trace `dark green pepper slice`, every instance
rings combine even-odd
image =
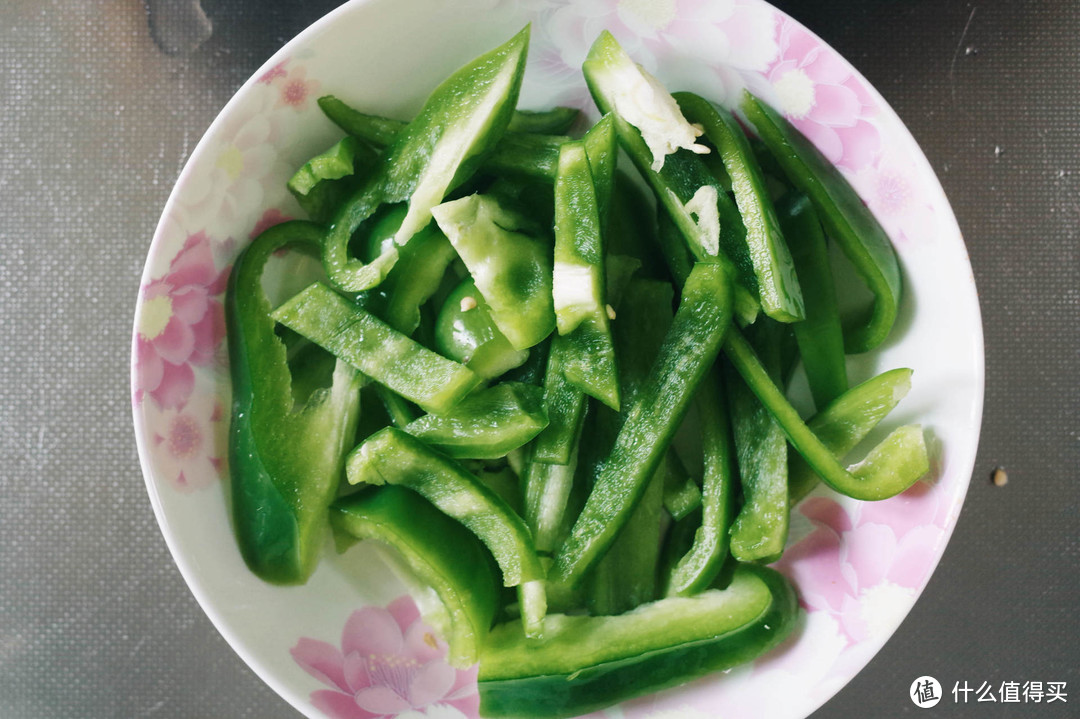
[[[806,317],[805,321],[794,324],[793,328],[815,406],[821,409],[847,390],[848,384],[845,360],[843,333],[826,241],[813,206],[803,193],[791,192],[778,202],[778,212],[802,283]]]
[[[470,532],[416,493],[402,487],[388,486],[369,487],[339,500],[330,508],[330,522],[336,530],[357,539],[375,539],[393,548],[414,576],[436,593],[447,614],[445,637],[449,646],[447,661],[454,667],[465,668],[475,663],[495,616],[499,584],[497,572],[490,555]]]
[[[514,717],[520,719],[549,719],[577,716],[635,696],[682,684],[695,678],[753,660],[781,642],[793,630],[797,613],[795,593],[782,575],[760,566],[738,565],[727,588],[708,590],[694,597],[662,599],[621,615],[600,617],[552,615],[547,618],[545,635],[537,640],[522,640],[520,628],[514,624],[497,625],[482,648],[479,671],[480,713],[486,717]]]
[[[713,263],[696,263],[687,280],[679,309],[646,382],[636,396],[609,456],[602,464],[587,502],[570,535],[556,554],[550,579],[572,587],[579,585],[585,574],[603,555],[615,539],[651,479],[687,409],[699,382],[713,362],[731,322],[731,286],[724,266]]]
[[[782,322],[796,322],[804,318],[803,298],[794,264],[772,202],[764,176],[755,159],[748,140],[734,117],[727,111],[719,110],[709,102],[691,93],[674,93],[675,98],[688,121],[701,124],[709,141],[714,145],[722,159],[746,233],[745,238],[749,256],[757,281],[762,309],[769,317]]]
[[[335,363],[330,388],[316,389],[301,407],[295,401],[285,345],[276,334],[271,305],[260,283],[268,257],[285,246],[296,245],[317,252],[323,229],[314,223],[294,221],[277,225],[264,232],[237,258],[230,276],[225,303],[232,386],[232,416],[229,433],[229,455],[232,515],[241,553],[249,568],[262,579],[279,584],[303,583],[314,569],[326,527],[326,509],[337,494],[345,451],[354,437],[359,406],[360,374],[342,362]]]
[[[789,181],[808,196],[817,209],[830,236],[840,247],[874,295],[874,301],[868,315],[845,327],[845,346],[849,353],[866,352],[880,345],[888,335],[896,318],[901,294],[901,275],[895,252],[887,234],[854,190],[835,167],[795,128],[779,113],[746,91],[741,106],[743,111],[786,174]]]
[[[454,460],[428,447],[424,442],[394,428],[386,428],[371,436],[349,454],[346,464],[348,483],[387,484],[401,485],[421,494],[439,509],[462,524],[477,536],[492,553],[502,572],[504,586],[520,588],[523,618],[530,637],[541,631],[545,609],[543,582],[544,575],[531,534],[519,516],[494,492]]]

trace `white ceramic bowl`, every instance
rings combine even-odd
[[[975,286],[962,238],[940,185],[913,139],[887,104],[847,62],[799,24],[760,0],[641,1],[471,0],[354,0],[319,21],[281,49],[229,102],[193,153],[169,200],[148,253],[136,315],[132,365],[134,418],[140,457],[151,502],[176,563],[205,612],[245,662],[286,700],[309,717],[476,717],[475,671],[452,671],[424,640],[428,633],[407,590],[373,547],[363,544],[338,557],[329,546],[315,576],[303,587],[281,588],[263,583],[247,571],[236,548],[225,506],[225,436],[230,398],[221,304],[225,277],[236,254],[261,227],[299,212],[284,187],[294,168],[341,136],[314,104],[319,94],[334,93],[360,108],[406,119],[447,73],[532,21],[532,44],[520,105],[533,109],[568,103],[595,113],[578,69],[588,47],[602,28],[612,31],[632,56],[673,89],[690,89],[730,106],[745,85],[785,112],[841,168],[891,235],[903,268],[907,289],[895,335],[879,352],[851,359],[853,381],[899,365],[914,368],[914,388],[885,424],[922,422],[934,440],[933,476],[897,499],[863,505],[819,490],[794,511],[789,549],[779,566],[799,587],[803,610],[793,639],[755,663],[597,713],[595,717],[804,717],[833,695],[870,660],[904,618],[931,575],[956,522],[974,462],[983,398],[983,344]]]

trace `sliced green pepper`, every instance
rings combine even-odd
[[[324,224],[329,222],[336,208],[357,189],[364,174],[377,164],[378,156],[370,146],[352,137],[346,137],[324,152],[317,155],[300,168],[287,183],[288,188],[302,208],[312,220]]]
[[[730,410],[743,499],[743,503],[731,527],[730,551],[738,561],[768,563],[780,558],[787,539],[789,520],[788,491],[788,453],[786,437],[780,426],[736,372],[732,371],[730,377]],[[773,322],[771,326],[760,327],[756,337],[761,356],[772,380],[782,387],[779,377],[781,369],[779,324]]]
[[[402,485],[422,495],[439,509],[462,524],[477,536],[492,553],[502,573],[504,586],[521,588],[523,618],[530,637],[541,630],[545,608],[543,585],[544,575],[531,534],[519,516],[495,493],[455,461],[431,449],[422,441],[394,428],[386,428],[368,438],[350,453],[346,461],[348,483],[387,484]]]
[[[551,250],[548,243],[526,233],[533,229],[526,218],[501,206],[494,197],[476,194],[436,206],[432,211],[439,226],[449,239],[468,269],[477,287],[490,308],[492,319],[516,350],[527,349],[544,339],[555,327],[551,285],[552,281]]]
[[[454,73],[435,89],[415,118],[397,133],[383,155],[375,176],[339,209],[325,238],[323,256],[325,271],[336,286],[347,291],[367,290],[379,283],[397,260],[397,251],[392,247],[368,264],[348,256],[348,244],[355,230],[384,203],[408,202],[408,210],[393,238],[397,245],[403,245],[430,221],[432,208],[441,203],[448,192],[469,177],[502,136],[512,114],[520,86],[528,42],[528,27],[505,44],[481,56]]]
[[[779,113],[746,91],[740,106],[765,144],[783,168],[789,181],[808,196],[817,209],[830,237],[838,244],[875,297],[868,315],[845,327],[845,346],[849,353],[865,352],[879,346],[889,334],[897,315],[901,290],[901,275],[895,252],[885,231],[851,186],[821,152]]]
[[[484,716],[548,719],[581,715],[625,699],[677,685],[706,674],[748,662],[780,643],[793,630],[797,613],[796,596],[787,581],[776,572],[762,567],[739,565],[726,589],[706,591],[692,598],[665,598],[618,616],[601,617],[549,615],[544,636],[536,641],[522,641],[519,628],[511,623],[495,627],[481,651],[479,674],[480,710]]]
[[[674,565],[667,579],[665,590],[666,596],[689,596],[705,589],[716,579],[729,553],[729,529],[732,517],[736,479],[735,454],[728,418],[725,411],[724,394],[714,366],[702,379],[695,401],[698,412],[704,462],[701,495],[701,520],[695,531],[689,548]]]
[[[345,363],[336,361],[329,388],[315,390],[301,407],[295,400],[285,346],[276,334],[269,301],[260,283],[266,262],[275,251],[292,244],[317,252],[323,229],[314,223],[294,221],[277,225],[261,234],[237,259],[230,276],[225,302],[232,387],[232,415],[229,433],[229,455],[232,515],[242,557],[255,574],[272,583],[291,584],[304,582],[314,569],[326,526],[326,509],[336,496],[345,452],[355,433],[359,404],[360,375]]]
[[[815,406],[822,409],[848,389],[848,382],[845,361],[843,333],[827,246],[817,215],[807,197],[801,193],[795,192],[787,194],[778,204],[778,212],[802,283],[806,314],[805,321],[794,324],[793,328]]]
[[[554,180],[558,158],[559,146],[571,138],[564,136],[553,121],[551,134],[534,131],[514,131],[510,128],[483,162],[483,169],[489,173],[529,177],[550,182]],[[318,103],[328,118],[352,136],[370,143],[377,147],[385,147],[393,141],[395,135],[407,124],[401,121],[364,113],[356,110],[334,96],[319,97]],[[511,124],[526,122],[518,119],[523,114],[518,110],[511,119]]]
[[[435,331],[436,347],[440,353],[465,365],[483,379],[488,380],[499,376],[511,369],[522,365],[530,355],[530,351],[515,349],[494,323],[489,306],[471,278],[466,278],[446,298],[436,320]]]
[[[373,379],[429,412],[443,414],[480,383],[481,378],[466,367],[434,353],[320,283],[314,283],[273,312],[274,319],[323,347]]]
[[[682,419],[699,382],[714,360],[731,320],[731,287],[725,267],[714,263],[697,263],[688,277],[679,308],[647,380],[635,397],[608,459],[602,464],[587,502],[570,535],[558,551],[552,570],[552,580],[572,586],[579,585],[586,571],[600,559],[615,539],[663,457],[672,436]]]
[[[548,426],[539,434],[533,446],[531,461],[553,464],[567,464],[577,439],[585,411],[586,401],[584,393],[567,379],[564,369],[567,356],[571,350],[565,337],[554,336],[552,340],[544,381],[544,405],[549,421]]]
[[[664,469],[665,479],[663,501],[663,505],[673,520],[679,521],[701,506],[702,496],[701,488],[690,474],[674,449],[670,447],[664,458]]]
[[[497,570],[484,546],[463,526],[435,508],[415,492],[397,486],[368,487],[336,502],[330,509],[330,521],[335,529],[357,539],[375,539],[392,547],[421,582],[435,591],[447,614],[446,638],[449,648],[447,660],[453,667],[464,668],[474,664],[494,619],[499,585]]]
[[[912,369],[900,368],[882,373],[850,389],[832,402],[807,421],[807,425],[825,447],[837,457],[843,457],[855,447],[899,402],[910,390]],[[789,493],[791,506],[795,505],[817,485],[819,478],[809,464],[796,452],[792,451],[789,456]]]
[[[696,260],[724,263],[736,280],[735,293],[736,314],[748,323],[753,321],[759,308],[757,281],[745,242],[745,231],[736,206],[723,187],[696,153],[707,153],[710,149],[695,142],[701,131],[686,121],[671,95],[653,78],[633,62],[610,33],[604,30],[593,45],[583,66],[584,75],[595,102],[602,112],[613,114],[619,141],[653,190],[659,203],[666,209]]]
[[[419,326],[421,317],[420,309],[438,289],[449,265],[456,257],[456,251],[433,222],[421,230],[404,246],[398,249],[398,260],[383,282],[377,287],[366,292],[361,304],[397,331],[411,336]],[[405,205],[396,205],[387,208],[373,219],[373,225],[366,239],[367,249],[366,257],[372,260],[393,249],[393,238],[406,214]]]
[[[508,131],[513,132],[551,134],[560,135],[567,133],[580,114],[579,110],[571,107],[559,106],[546,110],[540,111],[516,110],[508,126]]]
[[[782,427],[792,445],[830,488],[855,499],[878,500],[895,496],[909,487],[929,470],[929,462],[922,430],[918,425],[909,425],[897,429],[872,450],[862,462],[845,469],[826,445],[802,420],[781,391],[772,380],[749,344],[733,327],[724,340],[724,352],[750,388]]]
[[[538,553],[550,555],[569,529],[568,508],[574,486],[575,475],[578,465],[578,435],[574,435],[569,445],[571,452],[566,462],[559,464],[541,462],[530,457],[526,462],[522,477],[524,490],[525,520],[533,534]]]
[[[406,425],[403,430],[453,458],[494,459],[505,456],[508,452],[529,442],[548,424],[544,411],[542,389],[530,385],[504,382],[486,389],[474,391],[445,414],[423,416]]]
[[[757,282],[762,309],[769,317],[782,322],[796,322],[804,318],[803,300],[799,280],[762,172],[755,159],[747,138],[735,119],[729,112],[719,110],[709,102],[692,93],[674,93],[675,98],[688,121],[702,124],[706,136],[714,145],[722,159],[746,233],[745,240]]]
[[[563,335],[570,350],[563,370],[568,380],[584,392],[598,399],[617,411],[620,403],[619,383],[604,284],[605,277],[603,245],[598,197],[584,141],[564,144],[560,154],[559,172],[555,185],[555,204],[556,212],[553,286],[554,306],[559,334]],[[615,143],[609,128],[610,146]],[[610,129],[610,117],[603,121]],[[610,198],[611,182],[605,194]]]

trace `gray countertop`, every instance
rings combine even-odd
[[[128,398],[130,331],[141,268],[161,208],[188,154],[229,96],[276,48],[338,3],[326,1],[203,0],[214,32],[196,49],[167,56],[152,40],[145,6],[140,1],[8,0],[0,5],[0,451],[0,717],[295,717],[296,713],[250,672],[210,625],[176,571],[154,519],[138,467]],[[790,0],[776,3],[824,37],[868,77],[907,123],[942,180],[965,234],[980,293],[986,341],[987,387],[982,440],[968,499],[952,540],[926,592],[885,649],[816,718],[901,715],[919,711],[905,696],[914,677],[929,673],[943,682],[1067,681],[1068,704],[954,705],[950,696],[932,711],[951,716],[1066,717],[1080,704],[1080,507],[1080,275],[1077,256],[1080,221],[1080,9],[1065,0],[973,3],[950,0]],[[1008,470],[1009,483],[997,488],[988,478],[997,465]],[[164,36],[178,49],[187,39]]]

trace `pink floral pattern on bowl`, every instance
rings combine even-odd
[[[383,608],[369,606],[354,612],[345,623],[339,647],[317,639],[301,638],[291,650],[292,657],[306,671],[331,689],[312,692],[311,703],[331,719],[418,719],[425,716],[434,719],[476,719],[479,702],[476,683],[477,669],[457,670],[445,661],[447,646],[431,627],[423,621],[414,600],[406,594]]]
[[[953,527],[970,473],[981,410],[981,337],[966,253],[944,196],[916,146],[885,103],[851,66],[813,34],[761,0],[465,0],[452,4],[419,0],[407,10],[379,2],[349,3],[288,45],[243,87],[194,152],[155,234],[137,308],[132,357],[132,391],[136,430],[149,491],[162,529],[185,578],[219,629],[256,672],[307,716],[334,719],[472,719],[478,716],[476,669],[454,670],[445,661],[446,645],[420,616],[415,603],[391,582],[360,543],[340,560],[329,553],[307,586],[284,589],[263,584],[246,573],[229,531],[224,491],[191,491],[219,487],[225,466],[229,387],[221,295],[234,255],[264,228],[302,214],[283,184],[302,162],[340,136],[317,110],[317,94],[331,91],[370,110],[404,117],[395,101],[416,82],[393,58],[406,49],[445,60],[446,42],[427,46],[405,27],[431,21],[438,37],[468,46],[456,58],[465,59],[531,21],[532,43],[523,92],[539,99],[532,107],[571,104],[596,117],[578,68],[597,32],[610,29],[636,60],[673,88],[694,90],[731,108],[746,87],[783,111],[845,174],[891,236],[918,302],[904,339],[882,352],[886,366],[916,367],[915,389],[906,401],[931,412],[930,426],[944,437],[945,456],[934,478],[889,501],[862,505],[819,490],[793,512],[790,547],[777,567],[795,581],[801,596],[800,630],[781,647],[751,665],[589,715],[589,719],[696,719],[720,716],[803,717],[840,689],[878,650],[922,591]],[[937,278],[954,281],[944,296],[950,307],[963,304],[963,320],[935,335],[921,319],[926,306],[942,306]],[[399,18],[370,34],[378,12]],[[953,346],[956,362],[944,347],[964,335],[974,340]],[[979,385],[957,395],[957,377]],[[354,54],[366,63],[357,83]]]
[[[170,264],[168,272],[162,277],[146,284],[142,289],[143,306],[135,336],[136,353],[135,399],[140,402],[144,395],[149,395],[164,409],[180,409],[186,404],[194,388],[194,367],[210,365],[225,335],[224,314],[220,296],[224,292],[229,270],[216,268],[209,239],[203,231],[188,237]]]

